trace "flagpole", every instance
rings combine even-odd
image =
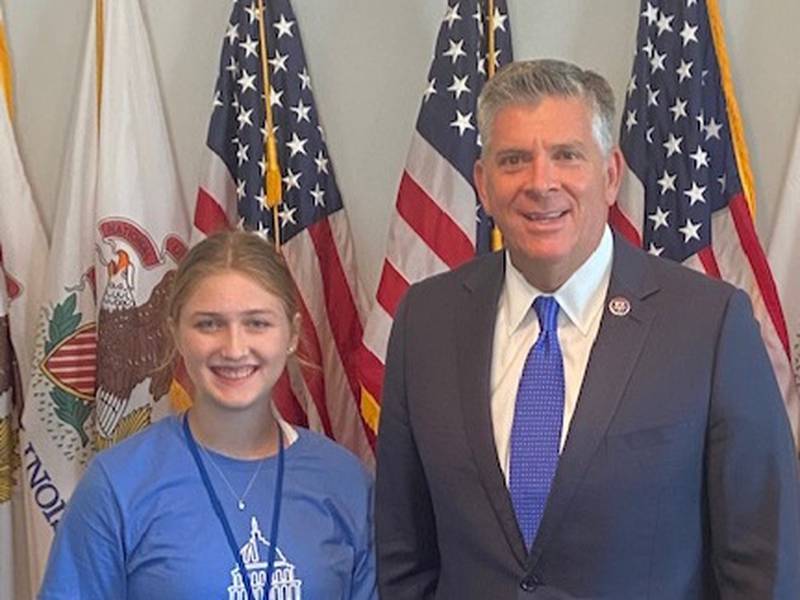
[[[2,16],[2,12],[0,12],[0,87],[4,92],[9,119],[13,119],[13,81],[10,57]]]
[[[267,40],[264,21],[265,15],[264,0],[258,0],[258,14],[260,46],[260,61],[262,69],[262,77],[264,84],[264,96],[266,121],[265,152],[266,159],[265,184],[266,204],[272,210],[274,238],[276,250],[280,250],[281,245],[278,208],[282,200],[281,174],[278,156],[271,101],[271,89],[269,77]]]
[[[722,21],[719,10],[717,0],[708,0],[706,4],[713,44],[716,49],[720,72],[720,79],[728,110],[727,110],[733,144],[735,159],[739,170],[739,174],[747,205],[753,219],[755,219],[756,209],[756,201],[754,180],[749,158],[740,111],[734,90]]]
[[[487,41],[487,55],[486,59],[487,69],[487,78],[490,79],[495,75],[495,39],[494,16],[494,0],[487,0],[487,8],[488,12],[487,19],[488,30]],[[501,250],[503,246],[502,234],[496,225],[492,227],[490,244],[493,251]]]
[[[95,22],[96,28],[96,73],[97,113],[98,125],[99,125],[103,80],[104,44],[104,0],[96,0],[95,4],[96,10],[96,18]]]
[[[494,11],[494,0],[487,0],[487,9],[488,13],[487,18],[488,29],[487,42],[487,73],[489,80],[495,75],[495,63],[494,59],[495,53]]]

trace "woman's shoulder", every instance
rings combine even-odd
[[[172,415],[159,420],[111,447],[103,450],[96,455],[93,461],[96,465],[112,472],[126,469],[133,463],[141,461],[149,462],[161,459],[169,455],[174,447],[181,444],[181,432],[180,417]]]

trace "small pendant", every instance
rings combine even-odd
[[[245,503],[243,500],[239,500],[238,505],[239,510],[242,511],[245,509]]]

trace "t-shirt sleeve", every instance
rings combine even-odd
[[[42,586],[38,596],[39,600],[55,600],[80,598],[84,600],[122,599],[126,598],[126,582],[122,520],[121,511],[108,477],[101,464],[94,460],[77,486],[59,523],[49,557]]]
[[[360,520],[361,528],[355,532],[356,550],[352,580],[352,589],[351,600],[377,600],[376,575],[376,564],[374,538],[374,522],[373,518],[374,498],[373,480],[369,476],[365,475],[368,481],[365,498],[361,499],[364,518]]]

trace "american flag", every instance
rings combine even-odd
[[[488,33],[488,2],[477,0],[450,1],[440,28],[417,122],[397,196],[396,211],[391,222],[386,255],[373,308],[368,320],[359,356],[359,372],[362,388],[362,412],[373,428],[377,427],[386,348],[396,306],[408,287],[421,279],[458,266],[480,252],[489,251],[491,223],[480,207],[472,179],[473,166],[480,153],[480,139],[476,128],[477,98],[487,77]],[[495,0],[492,21],[495,38],[495,67],[513,60],[509,16],[505,0]]]
[[[622,118],[621,145],[629,170],[620,199],[611,216],[612,224],[629,239],[654,254],[676,260],[713,277],[722,279],[748,291],[790,415],[797,415],[798,398],[790,366],[787,330],[772,275],[754,227],[751,209],[755,199],[741,123],[725,53],[721,21],[715,0],[642,0],[636,53]],[[792,424],[797,436],[797,419]]]
[[[292,422],[319,430],[350,448],[370,465],[373,460],[374,435],[361,419],[359,408],[359,390],[355,369],[355,354],[363,329],[350,230],[317,111],[296,17],[288,0],[266,0],[264,17],[270,90],[266,91],[262,75],[258,2],[237,0],[234,5],[223,43],[207,141],[207,167],[199,189],[194,224],[205,235],[221,227],[239,226],[273,239],[273,214],[265,203],[265,97],[272,107],[282,179],[283,201],[279,208],[279,233],[283,253],[299,291],[303,327],[300,353],[316,368],[305,367],[292,360],[278,386],[275,400],[283,415]]]

